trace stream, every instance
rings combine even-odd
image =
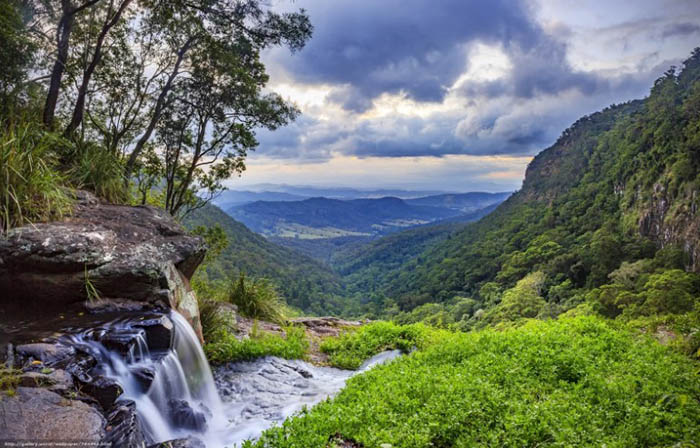
[[[132,321],[117,321],[106,326],[70,335],[64,342],[88,353],[98,361],[94,374],[106,377],[119,383],[123,389],[120,401],[133,400],[145,436],[149,444],[190,437],[201,440],[208,448],[240,447],[243,441],[258,438],[264,430],[283,421],[306,406],[310,407],[338,393],[350,377],[401,355],[397,350],[380,353],[367,361],[356,371],[316,366],[300,360],[287,360],[275,357],[266,357],[254,361],[230,363],[211,369],[194,332],[188,322],[176,312],[171,312],[169,317],[173,324],[174,337],[170,350],[151,351],[147,333]],[[115,349],[107,341],[129,341],[128,351]]]

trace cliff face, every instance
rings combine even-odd
[[[681,247],[688,256],[690,269],[696,272],[700,272],[700,214],[698,214],[698,204],[700,200],[697,189],[690,190],[681,198],[669,199],[666,186],[658,183],[653,186],[653,193],[647,205],[640,213],[638,221],[640,234],[652,238],[662,247],[673,245]]]
[[[12,229],[0,242],[0,307],[7,309],[32,307],[61,312],[64,307],[82,303],[90,311],[138,310],[151,308],[176,309],[187,318],[201,339],[201,327],[196,299],[189,285],[189,279],[203,258],[206,248],[201,239],[190,235],[164,211],[150,207],[134,207],[103,204],[90,194],[79,192],[79,200],[73,215],[64,221],[38,224]]]

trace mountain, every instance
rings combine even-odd
[[[288,303],[307,312],[321,315],[339,311],[338,298],[342,291],[340,278],[325,265],[293,250],[271,243],[263,237],[251,231],[244,225],[236,221],[214,205],[207,205],[189,215],[185,222],[186,227],[192,229],[200,225],[209,227],[220,226],[226,234],[229,243],[220,256],[207,267],[208,276],[214,280],[237,276],[239,271],[253,277],[265,277],[271,279],[278,287]]]
[[[475,192],[467,193],[443,194],[410,199],[405,201],[411,205],[429,206],[446,208],[456,210],[462,213],[469,213],[503,201],[513,193],[509,192],[495,193]]]
[[[680,73],[670,70],[655,83],[648,98],[614,106],[580,119],[564,132],[554,145],[537,155],[528,167],[522,189],[502,203],[493,213],[434,244],[429,244],[417,254],[411,252],[403,262],[380,263],[353,278],[354,285],[365,285],[364,296],[394,298],[401,309],[409,310],[425,303],[446,301],[454,296],[472,297],[483,307],[491,307],[500,300],[501,293],[532,273],[538,273],[537,290],[546,305],[540,310],[554,316],[588,299],[613,315],[632,305],[638,309],[654,306],[643,299],[654,286],[644,282],[664,280],[653,276],[684,277],[675,269],[700,270],[700,57],[700,49],[695,51]],[[678,286],[679,281],[671,281],[659,291]],[[352,265],[344,264],[340,272],[354,269]],[[611,287],[620,294],[610,296]]]
[[[369,199],[339,200],[319,197],[290,202],[268,202],[260,201],[230,208],[227,213],[253,230],[264,235],[290,238],[317,239],[350,236],[369,236],[387,233],[398,229],[426,223],[460,214],[455,210],[439,207],[412,205],[401,199],[393,197]]]
[[[478,220],[495,210],[498,204],[494,204],[477,211],[448,218],[429,224],[416,227],[398,232],[369,241],[357,241],[352,244],[337,247],[335,252],[328,255],[328,263],[342,276],[348,290],[352,294],[361,294],[367,291],[374,291],[377,286],[388,280],[386,276],[392,274],[394,270],[422,253],[434,245],[449,238],[470,223]]]
[[[256,184],[248,187],[247,189],[253,192],[280,193],[284,193],[307,198],[316,197],[323,197],[335,199],[346,199],[379,198],[389,196],[403,198],[415,198],[432,195],[436,195],[448,193],[444,191],[426,190],[428,191],[397,189],[361,189],[346,187],[329,187],[290,185],[279,184]]]
[[[267,191],[256,192],[256,191],[245,191],[226,190],[219,195],[213,202],[213,203],[224,210],[233,207],[257,201],[276,201],[280,202],[285,201],[298,201],[306,199],[308,197],[283,192]]]

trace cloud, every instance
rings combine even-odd
[[[572,11],[570,0],[495,0],[487,2],[472,0],[381,0],[297,0],[283,3],[285,8],[307,8],[316,29],[306,49],[292,55],[279,49],[266,53],[264,60],[272,75],[271,89],[297,102],[304,113],[295,123],[274,132],[259,131],[260,150],[250,158],[253,164],[266,159],[265,170],[280,169],[281,182],[292,164],[312,178],[329,169],[341,179],[343,167],[381,166],[382,171],[391,164],[408,169],[407,160],[420,159],[424,167],[433,158],[444,174],[454,159],[479,164],[490,156],[523,160],[551,145],[571,123],[610,104],[644,96],[657,76],[689,54],[691,42],[700,31],[700,19],[686,12],[698,10],[697,3],[672,0],[661,10],[654,0],[623,0],[613,5],[604,0],[594,0],[593,6],[579,5]],[[480,180],[511,176],[517,169],[501,171],[492,164],[474,167]],[[603,5],[609,6],[604,17],[599,16]],[[465,170],[465,162],[454,165]],[[401,170],[391,172],[398,178]]]
[[[410,98],[422,101],[441,101],[452,84],[465,69],[466,44],[476,41],[503,43],[507,46],[514,45],[527,51],[545,39],[539,26],[533,22],[527,2],[512,0],[493,0],[486,2],[475,0],[414,0],[409,2],[398,0],[334,0],[301,1],[299,6],[306,7],[315,26],[314,36],[303,51],[291,56],[280,53],[276,56],[300,83],[330,83],[349,86],[345,95],[340,94],[334,97],[350,110],[366,110],[371,104],[370,100],[384,93],[405,92]]]
[[[667,25],[664,29],[662,33],[662,38],[668,38],[672,37],[679,36],[695,35],[700,34],[700,25],[696,23],[682,22],[684,23],[676,23]]]

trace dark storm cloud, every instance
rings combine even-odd
[[[555,95],[566,90],[575,89],[586,95],[591,95],[598,91],[607,89],[609,85],[608,80],[597,74],[573,70],[567,60],[566,46],[562,43],[551,39],[542,39],[539,44],[528,51],[523,51],[517,48],[512,48],[509,55],[512,66],[512,71],[503,78],[493,81],[467,81],[460,86],[459,90],[465,97],[480,96],[495,98],[503,96],[509,96],[519,98],[532,98],[539,95]]]
[[[527,0],[296,0],[288,7],[307,8],[315,27],[314,37],[302,51],[293,55],[281,50],[270,52],[271,61],[282,69],[292,83],[323,84],[330,87],[325,101],[342,105],[347,114],[334,114],[332,106],[323,119],[309,111],[293,124],[274,132],[260,131],[260,153],[267,157],[309,162],[331,159],[337,154],[365,157],[439,157],[458,154],[481,155],[533,155],[550,144],[576,119],[610,104],[644,96],[655,78],[677,60],[660,62],[654,46],[644,46],[635,57],[636,73],[618,73],[613,70],[581,71],[571,67],[566,41],[575,34],[563,25],[549,26],[546,33],[534,18]],[[510,67],[500,78],[490,81],[466,79],[450,92],[450,101],[465,105],[463,109],[412,116],[399,114],[371,119],[358,115],[372,107],[372,100],[384,93],[401,93],[418,102],[441,102],[445,97],[446,89],[470,68],[470,51],[477,42],[495,46],[507,55]],[[690,18],[672,24],[666,19],[652,16],[595,30],[615,42],[620,40],[652,42],[700,33],[700,26]]]
[[[695,34],[700,34],[700,25],[693,23],[674,23],[666,26],[662,33],[662,37],[666,38],[678,36],[685,36]]]
[[[371,104],[370,100],[385,92],[404,92],[413,99],[420,101],[439,101],[443,99],[446,87],[451,85],[465,69],[466,44],[477,40],[489,43],[502,43],[506,48],[515,47],[527,53],[548,39],[533,20],[526,2],[514,0],[442,0],[438,2],[431,0],[402,1],[398,0],[316,0],[306,5],[315,27],[314,36],[305,49],[298,54],[286,58],[284,65],[300,81],[310,83],[327,83],[350,86],[351,95],[335,97],[350,110],[364,110]]]

